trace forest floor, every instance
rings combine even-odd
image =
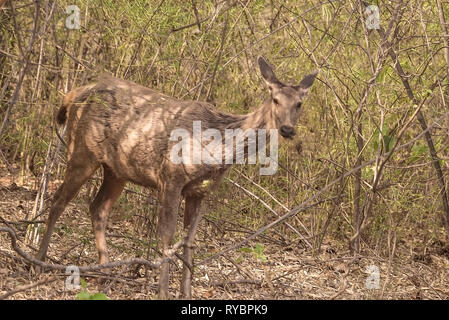
[[[314,254],[310,250],[294,244],[280,245],[261,238],[257,241],[264,251],[234,250],[206,264],[196,267],[193,283],[193,299],[449,299],[449,247],[442,243],[421,244],[414,242],[415,236],[398,242],[394,259],[383,258],[371,250],[364,250],[360,258],[355,260],[350,256],[346,245],[331,241],[324,242],[322,253]],[[76,299],[79,291],[65,291],[65,273],[56,271],[36,274],[12,249],[8,234],[0,232],[0,297],[19,288],[17,293],[10,295],[6,299]],[[58,223],[49,250],[49,257],[55,262],[63,264],[92,265],[98,263],[90,220],[86,212],[86,205],[79,197],[68,206]],[[143,267],[133,267],[114,268],[114,275],[105,281],[98,281],[98,273],[82,276],[85,281],[85,290],[91,293],[103,292],[111,299],[156,299],[158,271],[151,272],[145,277]],[[23,240],[27,224],[21,222],[33,208],[36,192],[33,186],[18,183],[12,176],[3,171],[0,177],[0,214],[17,232],[19,240]],[[115,261],[134,258],[137,252],[145,250],[132,233],[131,221],[117,220],[109,225],[107,235],[111,260]],[[230,233],[223,237],[211,237],[213,225],[203,225],[199,232],[195,256],[197,261],[236,242],[243,235]],[[174,297],[178,297],[182,266],[179,259],[173,269],[170,289]],[[372,266],[379,268],[379,289],[367,289],[366,282],[370,274],[366,272]],[[34,256],[36,248],[19,241],[21,248]],[[27,289],[23,288],[38,283],[42,283]],[[50,193],[54,193],[54,187],[50,185]]]

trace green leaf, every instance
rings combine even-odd
[[[393,147],[395,143],[395,137],[393,136],[385,135],[384,138],[385,143],[386,147],[386,152],[389,152]]]
[[[389,75],[389,66],[386,66],[382,68],[382,69],[379,73],[376,80],[377,83],[384,83],[385,77],[388,73]]]
[[[263,251],[264,249],[262,244],[258,243],[255,248],[254,253],[255,257],[265,262],[266,261],[267,261],[266,257],[263,255]]]
[[[91,296],[89,292],[84,290],[80,292],[76,295],[76,299],[79,300],[90,300],[90,296]]]
[[[377,152],[379,145],[379,135],[381,135],[382,140],[382,144],[384,147],[385,152],[389,152],[393,147],[395,143],[396,139],[394,136],[392,136],[388,135],[389,128],[387,126],[383,126],[382,130],[382,134],[380,134],[380,132],[377,128],[374,133],[374,148],[376,152]]]
[[[103,293],[96,293],[90,296],[90,300],[109,300],[109,298]]]
[[[255,250],[257,254],[262,254],[263,252],[263,245],[262,245],[258,243],[259,244],[256,244]]]
[[[87,287],[86,281],[82,278],[80,278],[80,284],[83,289],[86,289]]]
[[[416,145],[415,143],[411,149],[410,158],[408,159],[408,163],[410,163],[416,161],[420,158],[427,154],[428,154],[428,149],[427,145],[418,143]]]
[[[254,248],[250,248],[244,247],[239,249],[240,252],[248,253],[252,253],[255,258],[263,261],[267,261],[267,258],[263,255],[263,251],[264,249],[262,244],[258,243]]]

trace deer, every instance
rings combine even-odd
[[[46,259],[49,243],[57,221],[67,205],[76,195],[82,186],[99,168],[103,166],[103,178],[101,186],[89,208],[100,265],[109,262],[105,232],[109,212],[128,182],[159,190],[158,233],[163,258],[167,258],[175,235],[179,208],[184,199],[184,212],[183,223],[186,233],[182,254],[183,266],[181,288],[181,296],[191,300],[192,294],[191,286],[193,271],[193,246],[196,232],[203,212],[202,201],[220,182],[232,164],[174,164],[169,157],[170,149],[175,142],[170,140],[170,132],[180,127],[191,132],[193,121],[201,120],[204,127],[224,131],[231,128],[250,129],[273,129],[284,139],[292,139],[295,135],[302,104],[317,76],[317,71],[305,76],[298,85],[288,85],[279,81],[272,68],[263,56],[259,56],[257,60],[260,72],[269,90],[269,96],[255,111],[242,115],[231,114],[219,111],[210,103],[191,100],[180,100],[127,80],[116,78],[108,74],[101,74],[96,82],[74,89],[66,94],[55,118],[59,125],[66,124],[67,148],[67,165],[63,182],[53,196],[45,231],[36,258],[42,261]],[[161,263],[158,286],[160,299],[169,299],[170,260],[166,259]],[[251,152],[250,148],[245,148],[246,153]]]

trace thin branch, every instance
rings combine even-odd
[[[418,121],[425,133],[425,139],[428,145],[429,151],[441,190],[441,196],[444,212],[443,223],[449,235],[449,205],[444,177],[436,150],[433,141],[431,134],[427,129],[428,128],[425,117],[419,107],[417,114]],[[419,105],[419,101],[415,97],[406,75],[402,67],[398,57],[389,41],[388,42],[387,36],[382,27],[377,30],[383,41],[383,46],[390,56],[394,63],[394,67],[402,82],[408,96],[414,105]]]
[[[318,205],[328,200],[326,199],[312,202],[324,194],[343,179],[351,175],[358,170],[373,164],[377,160],[375,158],[363,163],[360,167],[355,167],[341,175],[341,176],[329,183],[324,187],[308,199],[288,212],[269,224],[259,229],[254,233],[240,241],[218,252],[203,260],[195,265],[201,265],[206,264],[220,256],[232,250],[236,249],[267,231],[280,223],[301,212],[317,206]],[[387,157],[393,154],[393,152],[406,148],[413,144],[430,130],[442,119],[449,116],[449,112],[447,112],[430,125],[427,129],[419,134],[408,142],[395,148],[391,151],[385,154]],[[416,115],[416,111],[407,123],[409,125]],[[399,141],[400,137],[396,140]]]
[[[27,284],[29,285],[20,286],[0,296],[0,300],[3,300],[19,292],[25,291],[38,286],[41,285],[50,283],[56,280],[60,279],[60,277],[56,276],[49,276],[51,277],[46,277],[46,278],[35,283]]]

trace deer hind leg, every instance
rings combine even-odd
[[[202,197],[192,196],[187,196],[185,204],[184,223],[184,229],[188,228],[188,232],[184,242],[183,255],[184,261],[182,282],[181,283],[181,292],[184,298],[189,299],[191,298],[191,282],[193,274],[193,250],[194,240],[198,225],[201,218],[201,207]],[[189,265],[184,264],[188,263]]]
[[[160,209],[159,214],[158,232],[160,236],[162,247],[162,251],[163,253],[162,258],[168,258],[168,251],[172,243],[175,233],[179,204],[181,197],[181,191],[176,189],[171,189],[167,187],[163,189]],[[169,297],[168,291],[169,283],[169,274],[170,262],[166,260],[161,266],[159,285],[159,299],[168,299]]]
[[[90,206],[90,211],[93,227],[99,259],[99,263],[102,264],[109,262],[109,260],[105,235],[105,231],[107,224],[108,213],[120,195],[126,183],[124,180],[117,178],[110,168],[103,164],[104,172],[104,178],[99,191]]]
[[[46,224],[46,231],[43,238],[36,258],[39,260],[44,261],[46,257],[47,252],[50,241],[56,222],[69,202],[75,197],[81,187],[94,172],[95,172],[99,165],[91,154],[86,157],[86,153],[78,157],[75,153],[70,159],[65,174],[64,181],[55,193],[49,215]]]

